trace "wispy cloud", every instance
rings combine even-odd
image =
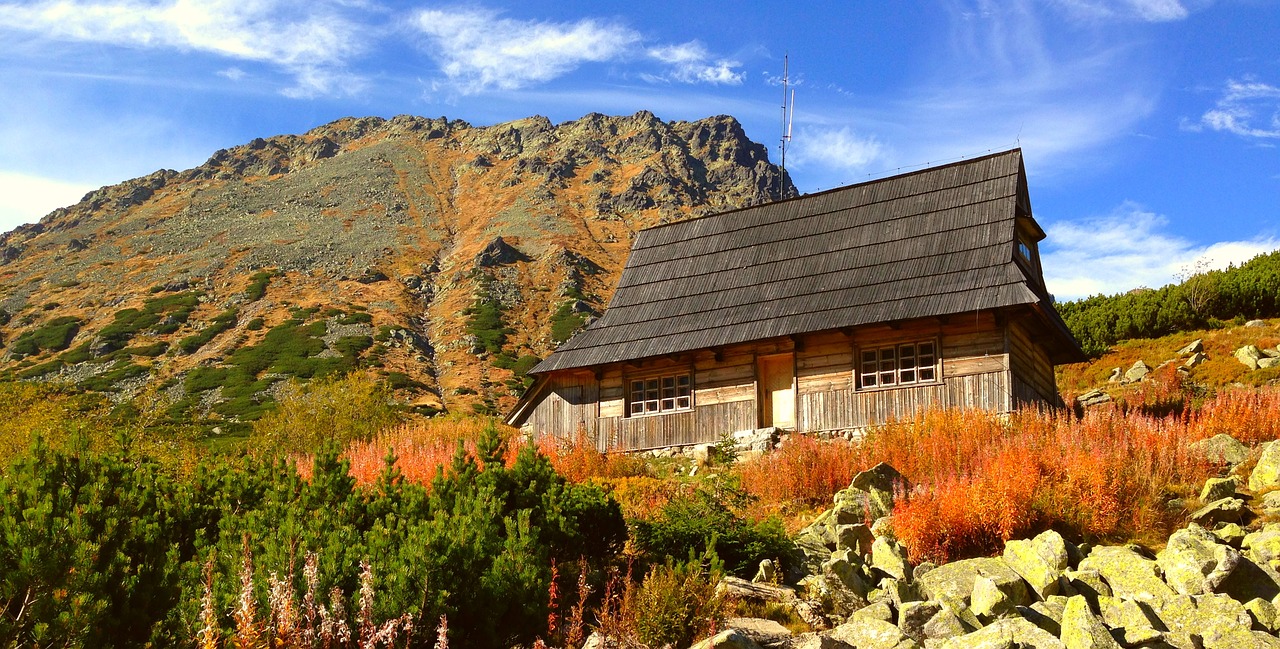
[[[1280,138],[1280,87],[1249,78],[1242,80],[1228,80],[1222,94],[1214,108],[1204,113],[1199,122],[1188,126],[1192,131],[1206,127],[1218,131],[1222,131],[1249,138],[1272,139]]]
[[[1062,221],[1049,225],[1042,257],[1048,288],[1059,299],[1074,299],[1096,294],[1115,294],[1139,287],[1158,287],[1176,281],[1176,276],[1203,261],[1209,269],[1221,269],[1232,263],[1238,264],[1260,254],[1280,249],[1280,240],[1273,236],[1262,236],[1248,241],[1229,241],[1200,245],[1166,232],[1168,219],[1127,201],[1108,215],[1076,221]]]
[[[1190,14],[1189,10],[1178,0],[1054,0],[1054,4],[1064,9],[1070,14],[1078,18],[1096,20],[1117,20],[1155,22],[1168,22],[1186,19]]]
[[[363,87],[360,79],[345,70],[346,62],[365,48],[363,25],[347,16],[352,4],[341,0],[310,2],[299,0],[167,0],[48,0],[22,4],[0,4],[0,31],[24,32],[35,38],[200,52],[227,58],[275,65],[294,77],[297,84],[282,91],[291,96],[307,96],[354,93]]]
[[[681,44],[653,47],[648,50],[648,56],[670,67],[669,77],[682,83],[702,83],[736,85],[742,84],[746,73],[738,69],[742,63],[731,59],[714,57],[701,42],[695,40]]]
[[[884,150],[882,144],[873,136],[860,135],[852,129],[846,126],[838,128],[828,128],[808,127],[801,129],[793,141],[797,144],[793,149],[792,163],[798,168],[813,166],[820,166],[841,172],[852,172],[864,170],[870,164],[879,160]]]
[[[610,61],[640,41],[640,35],[629,27],[591,19],[563,23],[502,18],[498,12],[484,9],[459,8],[447,10],[423,10],[414,15],[413,24],[429,39],[432,55],[438,59],[443,72],[455,88],[466,95],[492,89],[513,90],[561,76],[584,63]]]

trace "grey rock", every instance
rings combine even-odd
[[[772,583],[776,581],[778,577],[777,569],[772,559],[763,559],[759,564],[757,572],[752,581],[756,583]]]
[[[1213,477],[1206,480],[1203,486],[1200,496],[1200,500],[1207,503],[1225,498],[1234,497],[1239,486],[1239,481],[1235,476],[1223,478]]]
[[[975,617],[970,621],[966,621],[950,607],[944,606],[923,626],[923,632],[927,640],[934,640],[951,638],[967,634],[982,627]]]
[[[1246,536],[1244,531],[1238,523],[1229,523],[1218,526],[1212,533],[1222,542],[1237,549],[1242,547],[1243,540]]]
[[[1258,369],[1268,369],[1276,367],[1280,367],[1280,358],[1270,357],[1259,358],[1257,362]]]
[[[1243,604],[1245,609],[1253,620],[1252,629],[1274,633],[1280,628],[1277,624],[1277,610],[1274,604],[1260,598],[1255,598]]]
[[[867,495],[867,502],[872,520],[888,515],[892,512],[894,493],[896,489],[907,489],[909,485],[900,473],[887,463],[881,463],[869,469],[856,474],[851,482],[850,489],[862,492]]]
[[[884,538],[876,538],[872,545],[872,557],[871,566],[889,576],[901,580],[905,580],[911,574],[906,549],[900,545]]]
[[[868,526],[862,523],[842,525],[836,525],[836,550],[848,549],[861,556],[868,557],[872,555],[875,539]]]
[[[1271,488],[1280,487],[1280,443],[1271,443],[1265,447],[1249,477],[1248,486],[1251,491],[1258,492]]]
[[[1082,406],[1089,407],[1111,402],[1112,400],[1111,396],[1105,392],[1099,389],[1092,389],[1078,396],[1075,400]]]
[[[1234,466],[1246,461],[1250,449],[1229,435],[1222,433],[1209,438],[1188,444],[1188,450],[1197,456],[1215,463]]]
[[[893,622],[895,617],[893,608],[887,603],[883,601],[878,601],[854,612],[849,618],[869,618],[885,622]]]
[[[1009,649],[1020,648],[1043,649],[1065,649],[1066,645],[1058,638],[1027,620],[1017,617],[1013,617],[998,620],[984,628],[962,636],[951,638],[933,646],[937,649]]]
[[[1151,372],[1151,367],[1141,360],[1138,360],[1125,372],[1124,381],[1128,383],[1139,382]]]
[[[1180,349],[1176,353],[1180,356],[1187,356],[1203,352],[1203,339],[1196,339]]]
[[[1239,564],[1241,556],[1237,550],[1219,542],[1214,535],[1194,523],[1185,528],[1174,532],[1170,537],[1167,545],[1157,556],[1157,563],[1163,572],[1166,582],[1177,592],[1184,595],[1197,595],[1215,592]]]
[[[788,645],[788,649],[860,649],[845,642],[836,639],[824,633],[809,632],[795,637],[792,642]]]
[[[989,620],[997,618],[1012,610],[1015,605],[1010,602],[1009,598],[995,583],[991,578],[980,575],[975,578],[972,592],[970,597],[971,609],[980,619]]]
[[[1244,325],[1245,327],[1254,328],[1263,328],[1268,326],[1266,320],[1256,319],[1247,321]]]
[[[1240,522],[1247,509],[1243,500],[1235,498],[1222,498],[1205,505],[1190,515],[1188,520],[1203,525],[1210,525],[1214,523],[1225,522],[1225,523]]]
[[[920,577],[917,583],[921,593],[926,599],[940,601],[947,599],[968,604],[977,576],[983,576],[992,580],[1000,590],[1006,594],[1012,606],[1025,605],[1030,603],[1026,585],[1019,574],[1000,558],[977,558],[953,562],[939,567]]]
[[[1096,570],[1105,581],[1112,592],[1112,596],[1133,600],[1157,607],[1177,595],[1162,579],[1156,562],[1143,557],[1128,547],[1116,546],[1100,546],[1092,549],[1091,554],[1080,563],[1081,571]]]
[[[724,624],[727,630],[736,630],[765,649],[769,649],[784,646],[793,636],[792,632],[780,623],[770,619],[733,617],[725,619]]]
[[[1191,355],[1184,363],[1182,367],[1189,369],[1197,367],[1207,361],[1208,357],[1204,353],[1198,352]]]
[[[1156,613],[1169,630],[1196,634],[1201,638],[1205,649],[1231,649],[1254,646],[1255,642],[1251,632],[1252,618],[1241,603],[1224,594],[1212,594],[1196,596],[1179,595],[1167,602]]]
[[[870,618],[860,618],[856,617],[832,630],[829,634],[832,638],[849,644],[860,649],[916,649],[918,646],[916,642],[891,623]]]
[[[1003,560],[1027,582],[1038,599],[1043,599],[1058,592],[1060,578],[1069,566],[1069,553],[1066,541],[1056,531],[1048,530],[1029,540],[1013,540],[1006,543],[1003,555]]]
[[[691,646],[690,649],[762,649],[760,645],[738,629],[728,629],[717,634],[711,638],[706,639]]]
[[[1124,377],[1123,374],[1124,370],[1120,367],[1113,367],[1108,378],[1108,383],[1118,383],[1122,382]]]
[[[925,642],[925,624],[942,610],[941,605],[935,602],[906,602],[898,609],[897,626],[906,634],[919,642]]]
[[[1242,553],[1242,557],[1234,570],[1219,587],[1218,592],[1226,594],[1239,602],[1246,602],[1255,598],[1259,598],[1274,602],[1276,597],[1280,595],[1280,574],[1267,562],[1254,560],[1246,553]]]
[[[1062,629],[1061,638],[1066,649],[1121,649],[1101,619],[1094,614],[1085,598],[1081,596],[1070,597],[1065,607],[1061,624]]]
[[[1259,349],[1253,345],[1246,345],[1236,350],[1233,355],[1250,370],[1258,370],[1258,360],[1264,356]]]

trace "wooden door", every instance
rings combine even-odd
[[[794,357],[790,354],[781,355],[762,357],[758,360],[759,396],[761,407],[761,427],[773,426],[793,429],[795,420]]]

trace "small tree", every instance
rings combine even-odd
[[[400,413],[392,403],[385,386],[368,374],[356,372],[343,376],[315,380],[305,384],[292,379],[277,396],[277,408],[254,423],[255,438],[265,447],[284,452],[309,452],[331,443],[343,447],[355,440],[367,441],[383,429],[399,421]]]

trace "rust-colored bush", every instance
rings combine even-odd
[[[858,469],[858,458],[853,445],[844,440],[820,440],[804,435],[793,435],[780,449],[742,463],[737,470],[743,489],[767,504],[788,501],[812,507],[829,506],[833,493],[848,486]]]

